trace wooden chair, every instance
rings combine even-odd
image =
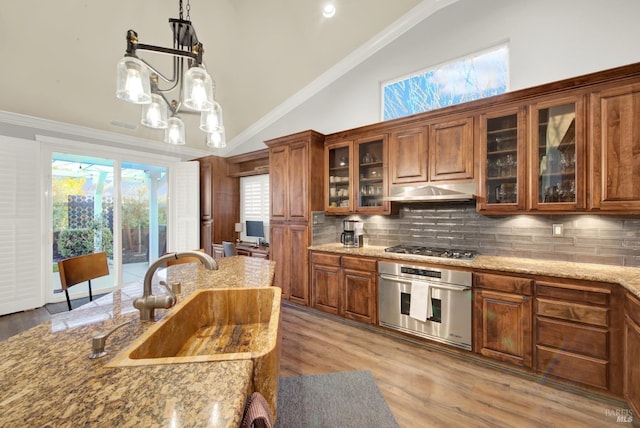
[[[166,266],[170,266],[178,264],[189,263],[201,263],[201,260],[196,257],[180,257],[182,258],[168,260],[166,263]],[[204,252],[204,249],[198,249],[194,251]]]
[[[62,288],[65,292],[69,310],[72,310],[68,289],[70,287],[88,280],[89,298],[92,302],[92,295],[91,280],[100,277],[109,275],[109,270],[107,260],[106,252],[100,252],[91,254],[78,256],[59,261],[58,265]]]

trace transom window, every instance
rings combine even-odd
[[[508,46],[505,44],[406,76],[382,84],[382,120],[388,120],[495,95],[508,91]]]

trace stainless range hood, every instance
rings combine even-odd
[[[421,202],[460,201],[466,201],[475,199],[476,187],[476,183],[431,183],[422,185],[402,186],[392,186],[390,190],[390,195],[382,200],[396,202]]]

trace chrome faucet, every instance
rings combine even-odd
[[[143,285],[143,296],[135,299],[132,305],[140,311],[140,319],[144,321],[154,320],[154,313],[156,308],[169,308],[176,304],[176,295],[172,290],[163,280],[159,283],[168,291],[169,295],[156,296],[152,295],[152,279],[155,272],[158,268],[165,265],[168,260],[184,257],[197,257],[208,270],[217,270],[218,266],[216,261],[206,253],[198,251],[184,251],[182,252],[171,253],[160,257],[155,262],[150,265],[145,274]]]

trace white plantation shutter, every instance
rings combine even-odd
[[[268,234],[269,216],[269,174],[241,177],[240,182],[240,199],[241,197],[240,209],[241,221],[243,225],[243,231],[241,235],[241,239],[246,239],[245,220],[260,221],[264,223],[265,238],[268,243],[269,238]]]
[[[178,251],[195,250],[200,248],[200,213],[199,200],[200,196],[199,183],[199,162],[194,161],[190,162],[183,162],[173,165],[170,170],[170,194],[173,202],[170,204],[173,213],[169,233],[170,239],[167,245],[167,252]]]
[[[23,140],[0,135],[0,311],[0,315],[39,307],[43,305],[41,247],[41,197],[40,143],[33,141]]]

